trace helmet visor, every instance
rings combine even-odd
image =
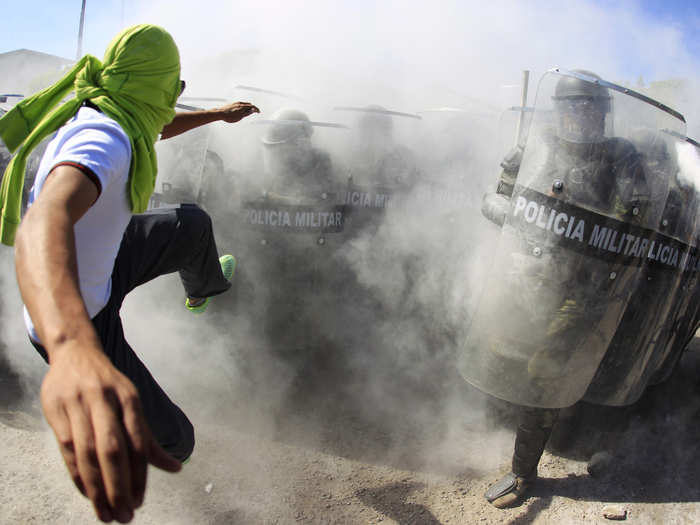
[[[594,97],[582,96],[555,99],[555,106],[558,116],[558,124],[559,136],[566,141],[577,143],[594,143],[603,141],[605,137],[605,120],[609,105],[609,100]]]

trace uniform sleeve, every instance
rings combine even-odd
[[[125,185],[128,179],[131,157],[131,148],[128,138],[121,128],[115,122],[88,120],[74,125],[72,129],[67,131],[65,139],[53,160],[53,167],[66,164],[75,166],[95,182],[101,195],[103,189],[114,184]]]

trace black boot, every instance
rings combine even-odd
[[[517,430],[512,465],[512,471],[488,489],[484,495],[487,500],[497,508],[505,508],[519,505],[524,499],[527,493],[537,476],[537,467],[560,409],[548,409],[529,407],[522,407]]]

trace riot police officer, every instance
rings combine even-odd
[[[343,231],[342,210],[336,201],[337,187],[330,155],[313,143],[315,127],[345,129],[343,125],[327,122],[311,121],[306,113],[297,109],[287,108],[276,111],[271,119],[256,122],[265,126],[260,141],[265,170],[255,183],[241,189],[241,214],[236,223],[237,246],[242,253],[241,258],[255,263],[241,266],[239,276],[251,292],[247,310],[254,313],[256,327],[274,351],[285,359],[300,365],[321,347],[326,328],[320,320],[326,308],[328,281],[336,270],[331,266],[339,235]]]
[[[557,82],[552,99],[554,109],[549,131],[541,137],[543,144],[529,160],[528,181],[519,179],[523,149],[518,147],[506,157],[496,192],[485,195],[481,210],[488,219],[502,225],[511,209],[510,198],[518,184],[524,184],[559,201],[575,203],[579,208],[632,224],[641,224],[649,209],[649,189],[639,155],[630,141],[610,136],[609,128],[612,110],[612,100],[607,88],[597,82],[601,78],[588,71],[574,70],[574,75],[561,76]],[[592,294],[582,290],[585,279],[605,281],[584,258],[578,264],[567,260],[567,268],[562,269],[557,292],[545,297],[556,297],[549,315],[534,338],[524,368],[531,391],[545,391],[555,382],[566,381],[571,368],[574,342],[582,330],[590,330],[602,316],[602,306],[591,301]],[[486,491],[485,498],[499,509],[520,504],[537,475],[538,464],[559,413],[560,408],[549,408],[546,402],[533,402],[533,406],[521,406],[512,462],[512,470]],[[528,268],[529,272],[545,270],[543,265],[538,270],[536,263]],[[541,283],[557,281],[545,278],[536,280]]]
[[[272,118],[273,122],[266,131],[261,140],[264,148],[264,159],[267,175],[271,178],[270,185],[272,192],[286,195],[293,194],[307,194],[318,190],[327,192],[333,182],[333,169],[331,159],[328,153],[313,145],[311,138],[314,130],[307,114],[297,109],[286,108],[276,112]]]
[[[394,130],[394,118],[406,118],[421,119],[418,115],[388,110],[382,106],[373,104],[365,107],[340,107],[335,109],[360,113],[355,122],[356,135],[350,175],[354,184],[372,187],[382,187],[392,191],[407,191],[414,187],[420,176],[420,171],[414,154],[410,149],[396,142]]]

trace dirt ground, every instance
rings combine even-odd
[[[700,339],[696,338],[669,382],[651,388],[635,407],[609,408],[581,404],[564,413],[540,465],[540,479],[526,502],[519,508],[499,511],[486,503],[481,494],[509,465],[513,443],[513,409],[490,400],[464,383],[451,367],[443,366],[439,383],[395,373],[378,372],[371,376],[337,356],[322,355],[275,373],[232,364],[213,351],[193,367],[191,349],[216,344],[189,335],[192,322],[184,317],[161,322],[159,328],[173,332],[181,343],[168,354],[143,357],[192,419],[198,436],[195,452],[180,474],[170,475],[151,469],[146,501],[132,522],[139,524],[366,524],[531,524],[607,523],[603,510],[612,504],[632,524],[700,524],[700,395]],[[44,364],[33,355],[30,364],[20,372],[30,378],[21,401],[13,393],[17,378],[5,371],[2,378],[3,403],[0,416],[0,523],[82,524],[96,522],[90,504],[74,489],[59,456],[53,436],[38,412],[35,392]],[[613,456],[595,478],[587,473],[587,458],[604,449]],[[153,333],[145,325],[133,322],[138,328],[127,335],[135,346],[146,345]],[[32,352],[28,344],[20,351]]]

